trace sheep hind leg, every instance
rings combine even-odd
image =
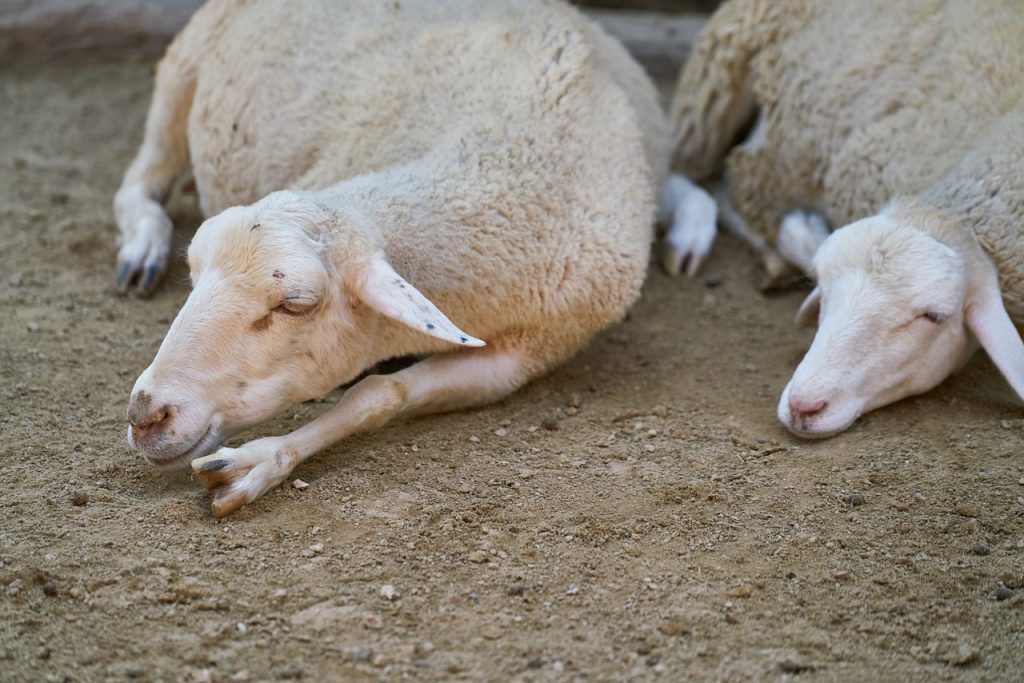
[[[715,201],[706,191],[681,175],[671,174],[664,189],[659,210],[659,222],[668,226],[662,252],[662,261],[665,271],[671,275],[679,274],[685,267],[687,276],[693,277],[710,251],[716,234],[717,208]]]
[[[161,204],[188,162],[187,120],[193,97],[195,82],[194,73],[183,64],[173,45],[158,67],[154,92],[146,121],[143,143],[127,171],[114,199],[115,218],[120,232],[117,274],[117,289],[124,292],[134,285],[141,294],[150,294],[167,267],[172,235],[172,222]]]
[[[482,405],[500,399],[523,385],[533,374],[525,356],[515,351],[485,347],[432,356],[393,374],[367,376],[348,390],[334,408],[290,434],[254,440],[237,448],[221,448],[217,453],[192,461],[193,472],[213,495],[212,512],[220,518],[256,499],[284,481],[298,464],[320,450],[353,434],[377,428],[395,418],[443,412]]]

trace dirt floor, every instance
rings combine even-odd
[[[309,489],[282,488],[222,522],[210,517],[207,494],[184,472],[158,473],[125,448],[125,404],[134,379],[150,360],[187,291],[181,261],[151,301],[115,295],[111,197],[140,138],[152,64],[87,64],[0,70],[0,615],[0,681],[171,681],[444,679],[463,680],[765,680],[1022,680],[1024,666],[1024,411],[983,354],[938,390],[870,415],[847,433],[822,443],[789,437],[773,416],[776,399],[811,336],[791,325],[801,292],[766,298],[756,292],[754,263],[743,247],[724,237],[700,280],[670,279],[655,270],[630,319],[600,336],[572,362],[505,401],[477,411],[416,420],[339,444],[298,468]],[[256,431],[280,434],[322,411],[334,396],[302,405]],[[198,219],[193,199],[174,202],[181,247]]]

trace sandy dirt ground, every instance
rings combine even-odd
[[[207,494],[184,472],[158,473],[124,446],[125,404],[134,379],[150,360],[187,292],[181,260],[152,300],[117,296],[113,290],[115,239],[109,201],[141,136],[153,64],[84,64],[0,70],[0,681],[487,680],[1022,680],[1024,664],[1024,412],[983,354],[937,390],[869,416],[846,434],[820,443],[791,438],[773,417],[776,398],[811,337],[791,325],[801,292],[766,298],[756,292],[753,259],[737,242],[723,238],[700,280],[671,279],[654,270],[631,318],[596,338],[586,351],[545,379],[491,407],[399,424],[337,445],[299,468],[306,490],[286,486],[224,521],[210,517]],[[252,433],[281,433],[321,412],[337,395],[299,406]],[[181,248],[198,220],[193,198],[173,201]]]

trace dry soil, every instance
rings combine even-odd
[[[298,468],[307,490],[284,487],[222,522],[210,517],[207,494],[184,472],[159,474],[124,446],[126,397],[136,376],[147,365],[187,291],[180,259],[159,293],[149,300],[117,296],[113,290],[115,239],[109,201],[140,137],[151,85],[151,62],[0,68],[0,515],[0,681],[186,680],[687,680],[1021,680],[1024,669],[1024,413],[983,354],[939,389],[868,416],[848,432],[825,442],[802,442],[786,434],[773,415],[777,396],[811,336],[791,325],[801,292],[766,298],[757,293],[754,262],[742,245],[723,237],[701,280],[671,279],[654,270],[632,317],[601,335],[569,364],[504,401],[476,411],[419,419],[339,444]],[[297,407],[253,433],[282,433],[323,410],[337,395]],[[181,247],[199,220],[192,198],[173,201]]]

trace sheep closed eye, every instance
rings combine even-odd
[[[920,315],[919,318],[927,321],[932,324],[939,325],[946,321],[947,316],[934,312],[927,312]]]
[[[280,313],[294,317],[300,317],[308,314],[315,308],[316,304],[305,301],[286,300],[272,309],[272,313]]]

